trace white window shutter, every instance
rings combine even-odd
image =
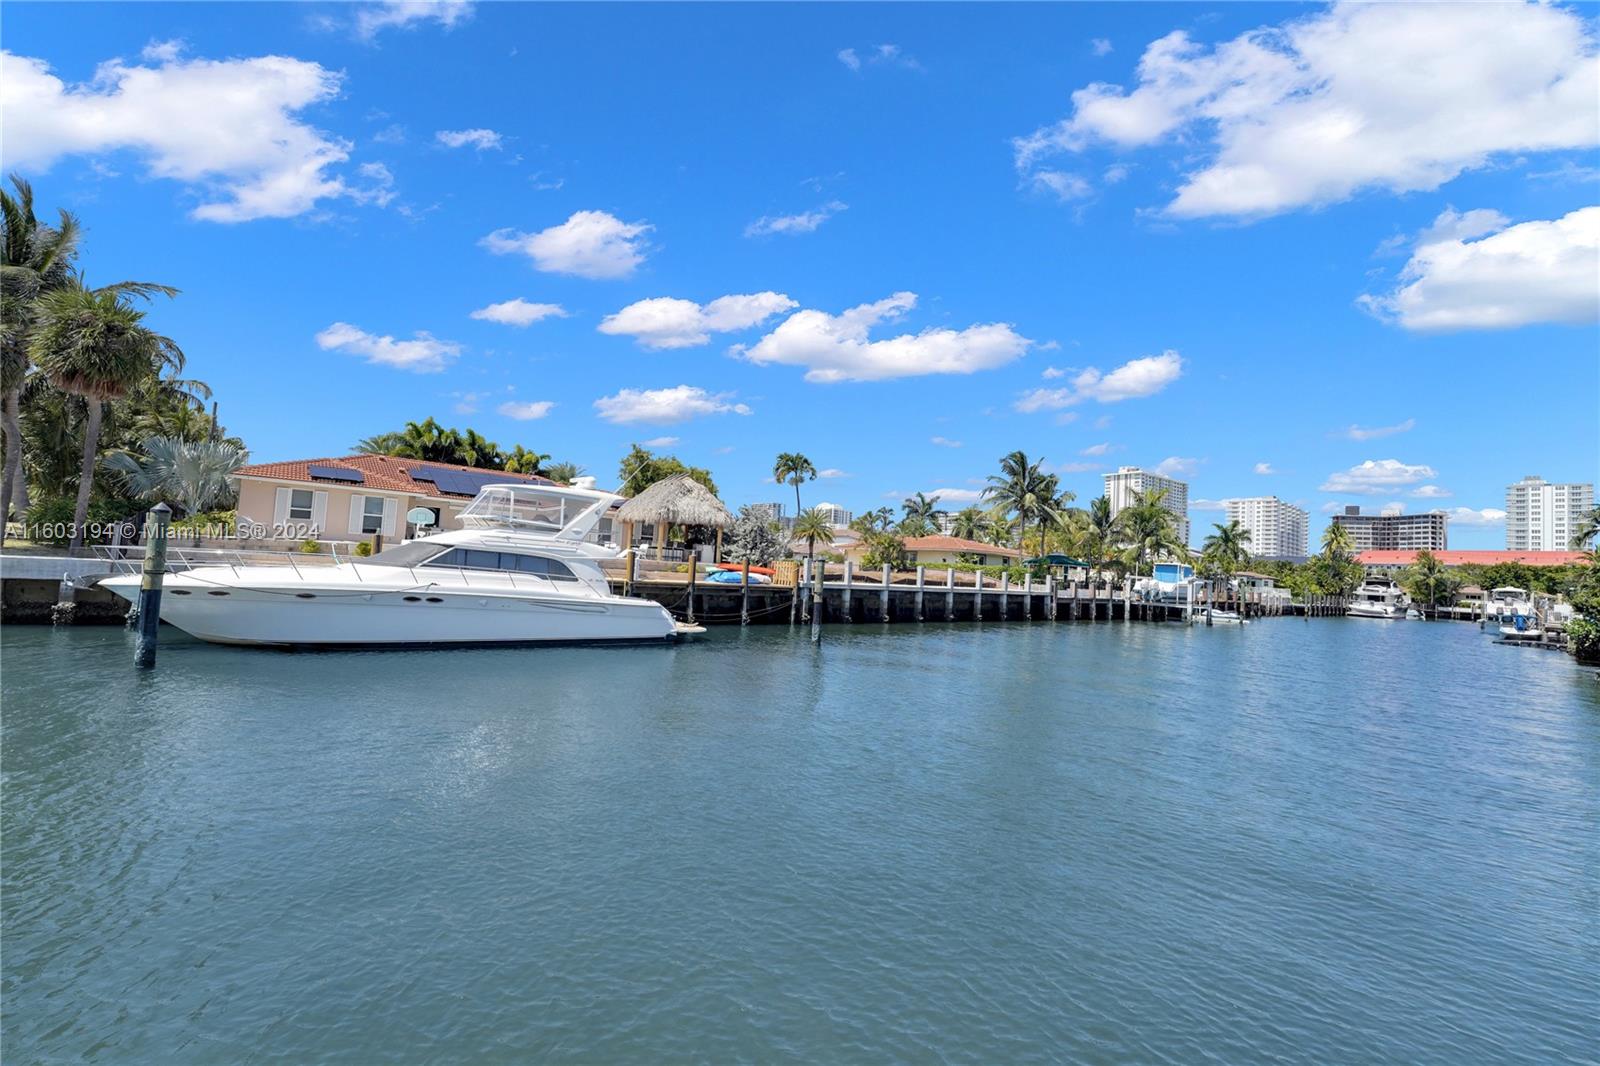
[[[275,491],[275,497],[273,519],[274,526],[281,529],[287,522],[292,489],[284,487],[278,487]]]
[[[351,495],[350,501],[348,533],[360,535],[362,532],[365,497],[358,495]]]
[[[392,498],[386,498],[383,505],[382,532],[385,537],[395,536],[398,511],[398,501]]]
[[[312,519],[311,523],[316,533],[320,534],[326,526],[327,515],[328,493],[324,491],[313,492]]]

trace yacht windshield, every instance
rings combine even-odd
[[[359,561],[367,565],[383,565],[409,568],[420,565],[445,550],[445,545],[430,544],[425,541],[414,541],[395,546],[380,552],[367,559]]]

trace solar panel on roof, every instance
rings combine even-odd
[[[413,468],[408,472],[414,480],[436,482],[437,475],[442,472],[440,468],[423,466]]]
[[[360,484],[364,483],[365,476],[362,471],[339,467],[323,465],[308,465],[308,474],[313,478]]]

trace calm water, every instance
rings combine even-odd
[[[122,630],[7,628],[3,647],[3,1050],[9,1062],[746,1061],[1537,1063],[1596,1061],[1600,1026],[1600,682],[1560,654],[1494,647],[1473,625],[1283,620],[1236,629],[1106,625],[833,628],[820,653],[782,629],[723,632],[685,648],[289,655],[213,648],[168,635],[154,675],[136,674]]]

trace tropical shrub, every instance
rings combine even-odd
[[[299,552],[305,554],[320,554],[322,550],[320,542],[313,538],[307,538],[300,543],[298,547]]]
[[[365,558],[373,555],[373,547],[371,543],[366,541],[362,541],[357,544],[354,550],[354,555]]]

